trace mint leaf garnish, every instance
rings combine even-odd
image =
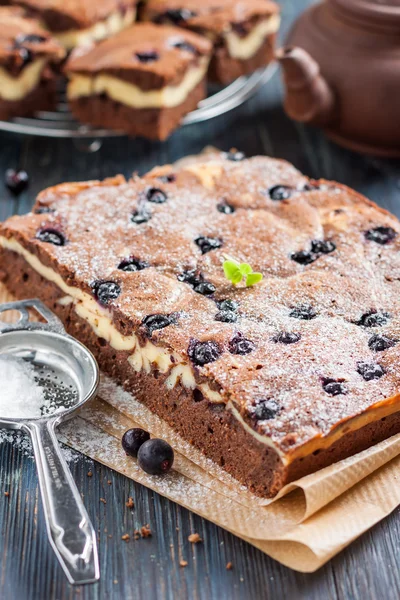
[[[240,264],[235,261],[231,260],[226,260],[223,264],[224,273],[227,279],[232,280],[232,278],[237,276],[238,274],[241,275],[241,271],[240,270],[239,265]]]
[[[262,281],[263,277],[263,275],[261,273],[255,272],[247,275],[246,282],[246,286],[249,287]]]
[[[254,273],[252,267],[247,263],[241,263],[235,259],[227,256],[223,264],[224,273],[226,278],[235,286],[243,280],[244,280],[247,287],[249,287],[259,282],[263,279],[263,275],[260,273]]]
[[[239,267],[240,271],[241,272],[243,276],[247,276],[249,274],[253,272],[252,268],[249,264],[245,263],[241,263]]]

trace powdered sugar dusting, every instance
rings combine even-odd
[[[7,355],[0,355],[0,379],[1,383],[0,398],[0,418],[11,419],[31,419],[54,415],[58,414],[75,403],[78,398],[78,391],[72,382],[68,385],[59,379],[54,370],[44,365],[37,365],[26,360]]]
[[[46,401],[43,390],[37,383],[35,379],[35,370],[30,364],[22,360],[4,356],[0,356],[0,379],[1,383],[0,398],[0,417],[7,418],[16,418],[20,419],[27,418],[37,418],[41,416],[42,408]]]
[[[400,234],[399,221],[343,186],[326,182],[310,182],[293,167],[282,161],[259,157],[236,163],[216,155],[197,170],[187,165],[175,170],[176,179],[172,184],[158,181],[156,171],[146,178],[118,185],[95,184],[80,188],[64,185],[59,194],[55,188],[40,199],[56,210],[52,213],[11,218],[6,224],[7,234],[27,238],[50,264],[53,259],[71,282],[91,293],[94,280],[108,280],[119,284],[122,293],[108,304],[118,328],[127,333],[139,329],[144,317],[157,313],[177,313],[177,323],[153,333],[152,341],[186,356],[191,339],[217,342],[222,352],[217,360],[196,369],[196,377],[206,377],[226,402],[231,399],[251,427],[268,436],[284,451],[295,448],[313,437],[328,434],[335,425],[396,394],[400,384],[400,235],[385,244],[373,242],[365,233],[377,227],[390,228]],[[226,253],[264,273],[264,280],[254,288],[234,287],[225,279],[221,265]],[[191,284],[176,280],[179,273],[191,269],[217,289],[210,298],[196,293]],[[33,240],[37,229],[48,225],[63,232],[68,243],[61,248]],[[216,321],[217,301],[227,297],[238,302],[238,320],[234,323]],[[232,354],[229,342],[239,334],[252,341],[255,350],[245,355]],[[293,259],[294,252],[313,253],[313,243],[330,243],[333,249],[320,252],[304,265]],[[130,257],[148,262],[150,267],[132,274],[117,269],[121,261]],[[195,240],[200,236],[218,237],[224,243],[221,248],[202,254]],[[381,367],[383,375],[378,379],[364,379],[359,370],[359,363]],[[372,313],[389,314],[387,322],[367,327],[360,323],[363,316]],[[290,197],[282,201],[273,201],[269,190],[279,184],[290,188]],[[149,201],[147,194],[150,186],[162,187],[167,200],[160,204]],[[385,336],[394,343],[378,351],[370,343],[374,336]],[[324,387],[326,381],[342,382],[345,393],[329,394]],[[293,312],[310,305],[315,315],[309,319],[293,317]],[[262,413],[261,404],[272,399],[278,407],[276,414]],[[299,335],[297,343],[287,344],[276,341],[281,333]],[[149,220],[139,224],[131,220],[133,212],[148,212]],[[222,199],[235,209],[232,214],[223,214],[216,209]]]

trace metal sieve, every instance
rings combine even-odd
[[[54,429],[63,421],[73,416],[77,410],[96,393],[99,379],[98,366],[92,354],[80,343],[66,333],[60,320],[37,299],[0,304],[0,357],[5,356],[29,362],[34,371],[35,383],[41,387],[47,405],[51,402],[52,410],[47,410],[40,417],[8,418],[0,413],[0,426],[27,431],[31,436],[37,467],[40,488],[49,540],[70,583],[78,585],[97,581],[99,577],[99,563],[95,532],[59,446]],[[2,315],[9,310],[19,311],[19,320],[11,324],[1,320]],[[36,311],[45,322],[38,322],[31,320],[29,311]]]

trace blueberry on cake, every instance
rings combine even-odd
[[[31,213],[9,218],[0,228],[0,272],[7,287],[17,298],[38,297],[61,318],[69,333],[91,348],[102,369],[178,432],[256,494],[271,498],[287,483],[355,453],[400,431],[400,226],[397,219],[348,187],[329,181],[311,181],[287,162],[265,157],[246,158],[234,150],[152,170],[150,174],[127,181],[119,177],[102,182],[68,183],[42,191]],[[227,256],[263,275],[254,285],[228,279],[223,267]]]

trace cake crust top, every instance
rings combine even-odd
[[[57,186],[40,193],[33,214],[12,217],[1,226],[0,235],[17,240],[44,263],[59,272],[68,285],[77,286],[95,297],[99,282],[111,282],[119,292],[106,302],[115,326],[126,335],[134,331],[142,338],[181,354],[193,369],[199,382],[208,381],[226,404],[231,403],[253,431],[267,436],[286,454],[315,438],[326,435],[343,422],[395,397],[400,383],[400,226],[397,219],[345,186],[325,181],[310,181],[287,162],[263,157],[241,160],[241,153],[208,155],[207,162],[191,161],[179,167],[156,169],[143,178],[135,177],[127,183],[122,179]],[[252,265],[253,270],[263,272],[264,279],[254,287],[234,286],[224,277],[222,265],[225,254]],[[164,315],[171,319],[165,327],[150,332],[143,323],[150,315]],[[61,246],[38,239],[38,231],[52,230],[64,240]],[[129,260],[140,261],[143,267],[131,273],[120,267]]]

